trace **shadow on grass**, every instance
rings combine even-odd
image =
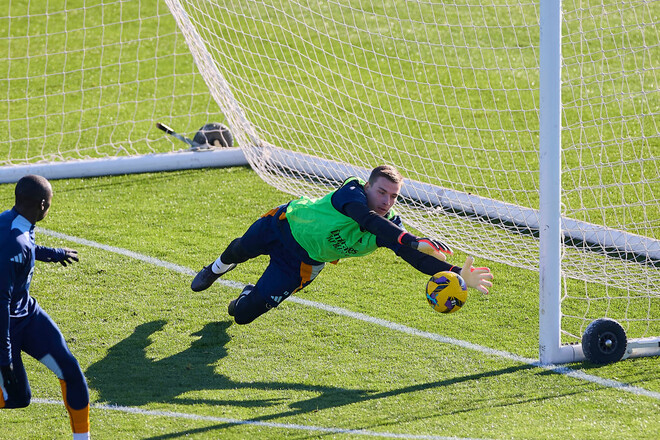
[[[227,355],[226,344],[230,339],[227,333],[230,322],[220,322],[210,323],[193,335],[201,337],[191,344],[189,348],[177,354],[158,360],[147,359],[145,349],[151,344],[150,336],[164,327],[166,321],[160,320],[143,324],[137,327],[132,335],[110,348],[106,357],[88,368],[86,374],[90,386],[99,392],[99,401],[122,406],[139,406],[151,403],[164,403],[188,405],[222,405],[248,407],[264,407],[282,404],[281,399],[249,399],[251,391],[301,391],[315,393],[316,397],[288,403],[288,410],[251,419],[243,424],[263,422],[379,399],[425,390],[450,386],[458,383],[478,380],[534,368],[528,364],[487,372],[408,386],[383,392],[271,381],[267,382],[238,382],[215,372],[214,365]],[[178,396],[188,392],[209,390],[245,390],[240,399],[226,400],[195,398],[183,398]],[[183,437],[194,434],[225,429],[237,425],[233,423],[220,423],[215,425],[152,437],[153,440]]]
[[[178,397],[182,394],[193,391],[222,390],[271,390],[276,391],[287,390],[319,393],[329,399],[340,398],[342,402],[359,400],[367,391],[280,382],[238,382],[215,372],[214,365],[227,355],[226,344],[229,340],[227,332],[230,322],[216,322],[205,325],[203,329],[192,335],[201,337],[192,343],[189,348],[179,353],[160,360],[151,360],[146,357],[145,350],[151,343],[150,336],[164,327],[167,321],[159,320],[143,324],[137,327],[132,335],[110,348],[106,357],[90,366],[85,373],[90,386],[99,392],[99,400],[123,406],[139,406],[155,402],[182,404],[232,405],[247,407],[261,407],[278,404],[281,399],[254,399],[226,400],[195,398],[190,399]]]

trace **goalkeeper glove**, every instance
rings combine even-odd
[[[489,268],[483,267],[476,268],[472,265],[474,261],[473,257],[468,256],[460,274],[465,281],[468,287],[474,288],[484,294],[488,294],[489,292],[488,288],[493,286],[491,281],[494,277]]]
[[[12,364],[8,365],[2,366],[0,368],[0,372],[2,376],[3,386],[9,399],[12,396],[16,396],[20,395],[19,390],[18,382],[14,373]]]
[[[428,255],[430,255],[442,261],[446,261],[447,255],[451,255],[453,253],[451,249],[445,244],[438,240],[430,238],[419,238],[414,241],[410,243],[410,246],[419,251]]]

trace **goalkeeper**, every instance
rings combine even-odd
[[[192,291],[204,291],[217,279],[243,262],[261,255],[270,255],[270,263],[255,285],[247,285],[238,297],[229,303],[228,311],[238,325],[249,323],[313,281],[327,262],[335,262],[342,258],[365,256],[379,247],[387,247],[418,270],[428,275],[447,270],[460,274],[471,288],[487,294],[493,276],[488,268],[473,268],[473,257],[468,257],[463,268],[446,263],[446,256],[452,253],[446,245],[434,239],[417,237],[405,231],[400,218],[392,209],[401,190],[403,178],[396,168],[383,164],[374,169],[366,183],[355,177],[347,179],[338,189],[317,200],[304,197],[273,209],[252,224],[243,236],[232,241],[216,261],[202,269],[191,282]]]
[[[64,266],[78,260],[77,251],[63,248],[57,249],[35,245],[34,234],[35,223],[41,220],[47,215],[52,199],[52,189],[48,180],[41,176],[29,175],[19,180],[15,188],[15,207],[0,214],[0,372],[1,379],[0,408],[21,408],[29,405],[31,398],[30,387],[21,356],[21,351],[35,358],[56,374],[60,382],[65,405],[68,411],[74,440],[89,439],[89,392],[84,375],[77,361],[70,351],[59,328],[29,293],[29,289],[36,260],[60,263]]]

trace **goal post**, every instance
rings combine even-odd
[[[539,237],[539,359],[542,364],[547,364],[561,362],[560,352],[561,348],[561,240],[561,98],[558,92],[561,88],[561,0],[540,0],[539,17],[540,15],[539,66],[539,215],[540,220]]]
[[[30,174],[42,175],[48,179],[59,179],[80,178],[131,174],[217,167],[227,167],[248,165],[248,161],[240,148],[227,148],[204,151],[183,151],[179,152],[106,158],[86,159],[70,161],[28,164],[23,165],[0,167],[0,184],[17,182],[21,177]]]

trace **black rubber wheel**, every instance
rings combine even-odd
[[[201,145],[207,144],[213,147],[219,147],[223,148],[228,147],[232,147],[234,139],[232,134],[227,126],[219,123],[209,123],[200,128],[198,132],[194,135],[193,141]]]
[[[627,345],[627,339],[625,331],[621,325],[615,320],[606,318],[602,318],[594,321],[588,326],[583,335],[582,340],[582,348],[586,358],[591,362],[595,364],[607,364],[621,360],[626,351]]]

